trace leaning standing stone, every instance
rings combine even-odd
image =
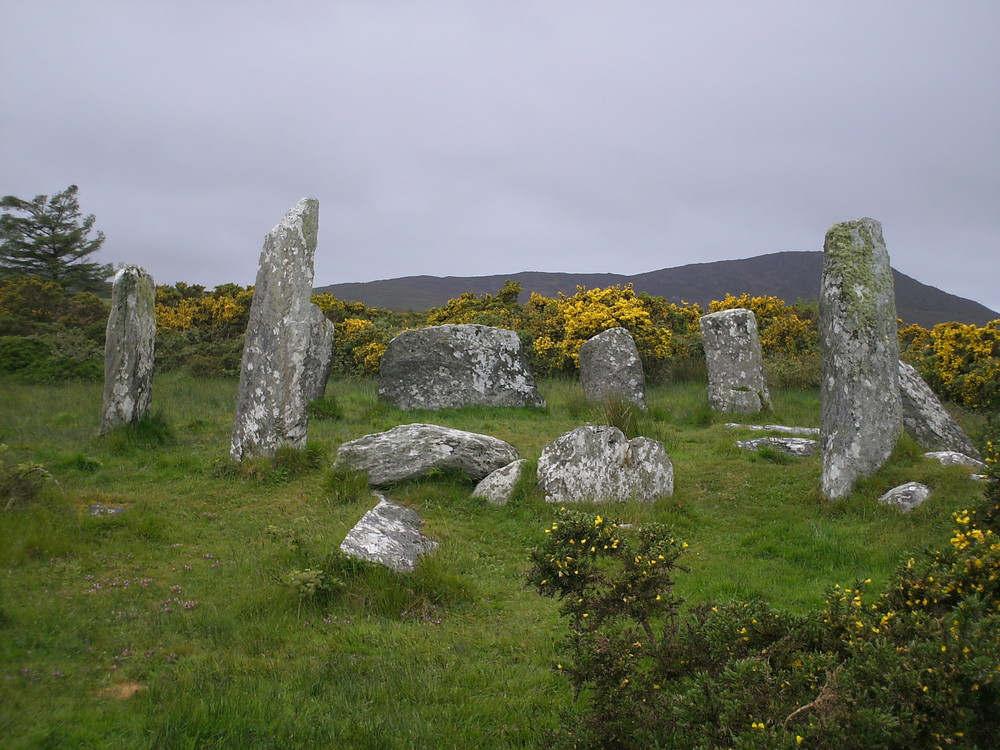
[[[961,453],[974,458],[979,458],[980,454],[959,424],[947,412],[931,389],[912,366],[900,360],[899,365],[899,378],[902,408],[902,417],[905,430],[927,451],[951,451]]]
[[[756,319],[752,310],[737,308],[701,316],[700,325],[708,372],[708,397],[711,408],[724,413],[755,413],[769,407],[771,402],[763,370],[763,361]]]
[[[341,551],[348,556],[380,564],[400,573],[412,572],[416,567],[419,558],[437,548],[438,544],[421,533],[422,520],[414,510],[392,502],[378,495],[380,501],[376,507],[369,511],[348,534],[340,546]]]
[[[272,455],[279,446],[304,447],[308,424],[307,403],[304,382],[306,361],[309,355],[311,340],[311,292],[314,273],[313,263],[317,242],[319,205],[317,199],[303,198],[266,237],[260,259],[244,347],[234,429],[230,453],[233,460]]]
[[[515,407],[544,407],[545,403],[524,358],[520,340],[514,331],[479,325],[464,324],[460,325],[444,325],[402,332],[390,342],[380,364],[379,397],[387,403],[403,410],[457,408],[466,406]]]
[[[821,433],[822,457],[821,491],[827,499],[841,499],[850,493],[856,480],[870,475],[884,463],[893,449],[902,427],[901,404],[898,371],[899,362],[894,293],[890,264],[879,222],[865,218],[835,225],[826,235],[819,307],[820,350],[822,355],[821,410]]]
[[[103,434],[117,426],[136,422],[147,414],[151,403],[156,328],[155,317],[155,285],[152,277],[143,269],[134,265],[125,265],[117,272],[113,283],[111,309],[106,331],[103,413],[99,433]]]
[[[635,404],[642,409],[647,409],[644,370],[635,342],[631,334],[625,328],[617,327],[603,331],[581,344],[579,352],[580,379],[587,401],[602,402],[615,398]]]
[[[309,311],[310,341],[305,362],[303,381],[304,397],[306,404],[324,397],[333,362],[334,325],[316,304],[310,304]]]

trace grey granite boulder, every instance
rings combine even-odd
[[[934,451],[923,453],[924,457],[933,459],[946,466],[964,466],[976,469],[983,472],[987,472],[988,468],[986,463],[963,453],[955,451]]]
[[[417,423],[399,426],[384,432],[369,435],[341,444],[333,468],[365,471],[372,486],[384,486],[421,477],[433,470],[452,471],[461,473],[476,481],[519,458],[516,449],[508,443],[493,437],[435,425]]]
[[[754,431],[768,431],[794,435],[820,435],[820,428],[814,428],[787,426],[770,424],[762,425],[744,425],[736,423],[726,423],[725,426],[734,429],[748,429]]]
[[[493,505],[504,505],[509,501],[516,485],[522,474],[526,459],[519,459],[492,472],[480,481],[473,491],[472,496],[485,499]]]
[[[769,447],[787,455],[802,457],[812,455],[818,447],[818,442],[810,439],[793,437],[763,437],[740,441],[735,444],[742,449],[756,451],[763,447]]]
[[[631,334],[625,328],[615,327],[604,331],[590,338],[579,347],[580,380],[587,400],[593,402],[602,402],[612,399],[618,399],[635,404],[643,409],[647,408],[644,370],[635,342]]]
[[[260,259],[245,341],[230,454],[234,460],[272,455],[279,446],[304,447],[308,428],[306,388],[306,365],[313,341],[313,314],[311,299],[319,216],[318,200],[304,197],[266,237]]]
[[[155,284],[152,277],[142,268],[134,265],[124,265],[118,270],[113,281],[111,307],[106,329],[104,389],[102,418],[99,433],[103,434],[117,426],[134,423],[147,415],[151,404],[156,329],[155,310]]]
[[[976,458],[981,457],[979,452],[959,425],[943,407],[937,397],[915,369],[907,363],[900,361],[898,374],[901,398],[903,424],[905,429],[926,451],[952,451]]]
[[[348,556],[380,564],[400,573],[413,572],[420,557],[437,548],[438,544],[421,533],[422,521],[416,511],[388,500],[378,495],[380,502],[362,518],[348,534],[340,546],[340,550]]]
[[[763,370],[763,361],[755,314],[751,310],[737,308],[704,315],[699,319],[708,372],[708,401],[713,410],[725,413],[755,413],[769,407],[771,402]]]
[[[662,443],[642,436],[629,441],[617,427],[586,425],[566,433],[544,448],[538,463],[538,482],[545,493],[547,501],[559,503],[625,501],[632,499],[647,502],[673,494],[674,474],[672,464]]]
[[[897,486],[877,499],[880,504],[893,506],[904,512],[910,512],[924,503],[931,495],[931,489],[927,486],[917,482],[910,482]]]
[[[305,360],[302,384],[306,404],[324,397],[333,362],[333,352],[335,328],[333,324],[316,304],[311,304],[308,309],[309,343]]]
[[[898,347],[893,281],[881,226],[877,221],[866,218],[836,225],[826,234],[819,304],[819,342],[822,361],[821,402],[821,437],[823,464],[821,475],[821,492],[828,499],[842,498],[850,493],[857,479],[868,476],[881,466],[893,450],[902,428],[902,412],[898,372]]]
[[[457,408],[466,406],[517,407],[544,407],[545,403],[524,358],[520,340],[514,331],[486,326],[485,325],[444,325],[402,332],[390,342],[381,360],[379,378],[379,397],[388,404],[404,410]]]

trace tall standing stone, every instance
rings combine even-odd
[[[898,370],[899,357],[893,284],[889,259],[879,222],[869,218],[834,225],[826,234],[819,306],[819,328],[822,363],[821,401],[822,493],[827,499],[839,499],[850,493],[856,480],[870,475],[884,463],[893,449],[902,428],[902,414]]]
[[[763,360],[756,318],[752,311],[744,308],[735,308],[701,316],[700,323],[708,374],[708,401],[713,410],[725,413],[755,413],[771,406],[771,402],[763,369]]]
[[[136,422],[148,413],[151,401],[156,328],[155,315],[155,285],[153,279],[143,268],[133,265],[123,265],[114,277],[110,312],[106,332],[103,413],[99,433],[103,434],[117,426]]]
[[[316,304],[310,304],[309,309],[310,343],[307,354],[303,379],[304,397],[307,404],[324,396],[333,363],[334,325]]]
[[[602,402],[614,398],[633,403],[642,409],[647,409],[644,369],[635,342],[631,334],[625,328],[615,327],[604,331],[592,337],[582,344],[579,351],[580,379],[587,401]]]
[[[311,293],[314,273],[314,257],[317,244],[319,205],[316,199],[302,198],[266,237],[260,259],[246,335],[230,455],[235,460],[272,455],[279,446],[304,447],[308,424],[305,375],[312,337]]]

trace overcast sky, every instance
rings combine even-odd
[[[79,184],[81,207],[108,236],[99,260],[141,264],[161,283],[253,283],[264,236],[302,196],[321,201],[315,285],[422,274],[464,276],[536,271],[639,273],[674,266],[783,251],[820,250],[829,226],[868,215],[881,221],[893,267],[919,280],[1000,310],[1000,3],[995,0],[775,2],[424,0],[274,0],[0,0],[0,193],[29,198]]]

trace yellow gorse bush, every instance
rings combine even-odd
[[[762,351],[766,355],[775,355],[780,354],[794,356],[816,352],[818,348],[818,333],[815,321],[800,316],[798,310],[775,296],[750,297],[749,293],[736,297],[728,293],[723,300],[710,302],[709,312],[713,313],[728,309],[745,308],[754,312],[757,322]]]

